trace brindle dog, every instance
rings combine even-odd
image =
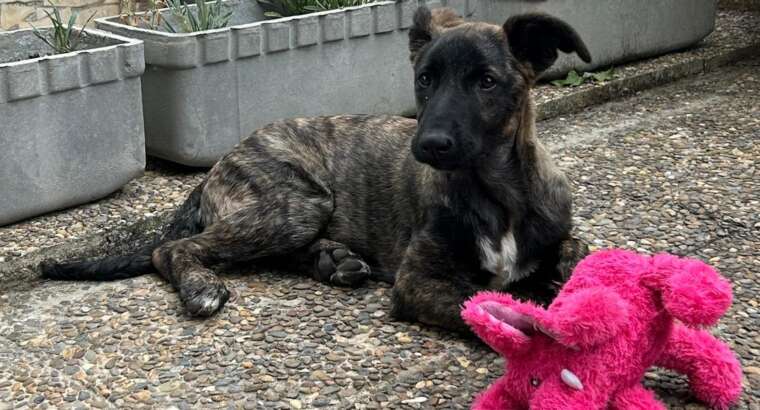
[[[414,70],[418,120],[387,116],[338,116],[280,121],[260,129],[221,159],[189,196],[158,240],[133,255],[62,264],[47,262],[40,267],[45,278],[81,280],[111,280],[139,275],[155,269],[177,289],[188,313],[207,317],[222,308],[230,293],[211,267],[229,262],[279,260],[308,265],[315,279],[337,285],[356,286],[370,278],[395,282],[392,293],[393,316],[458,330],[466,329],[459,315],[460,303],[480,289],[516,290],[521,286],[536,293],[551,292],[553,281],[561,281],[587,252],[587,246],[571,237],[571,195],[567,179],[555,166],[535,134],[535,119],[530,90],[538,75],[557,59],[557,50],[577,53],[584,61],[591,61],[586,47],[574,30],[562,21],[546,15],[529,14],[512,17],[502,26],[464,21],[447,8],[432,12],[423,7],[416,12],[409,43]]]

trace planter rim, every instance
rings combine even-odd
[[[107,45],[81,50],[75,50],[71,52],[44,56],[17,61],[4,63],[0,63],[0,68],[15,67],[21,66],[27,64],[37,63],[46,60],[52,60],[65,59],[83,53],[91,54],[117,48],[121,48],[129,46],[140,45],[144,42],[140,39],[130,38],[101,30],[92,28],[85,28],[84,32],[90,35],[108,38],[119,41],[119,44]],[[5,32],[0,32],[0,36],[11,35],[22,32],[33,31],[33,28],[24,28]],[[82,31],[80,26],[74,26],[75,29]],[[40,29],[53,27],[51,26],[41,26]]]
[[[247,23],[232,25],[221,28],[188,33],[173,33],[160,30],[153,30],[124,24],[113,20],[120,17],[121,15],[108,16],[95,19],[96,23],[115,27],[120,29],[143,33],[149,35],[170,38],[187,38],[203,36],[211,34],[222,33],[234,29],[236,30],[281,23],[285,23],[290,21],[324,16],[329,15],[345,14],[356,10],[375,7],[385,5],[400,3],[402,1],[384,0],[361,5],[304,14],[273,19],[268,19]],[[168,11],[169,8],[157,9],[161,12]],[[134,14],[139,15],[143,15],[148,12],[145,11]],[[255,1],[253,0],[240,0],[243,1]]]
[[[97,45],[93,48],[5,63],[0,64],[0,107],[7,103],[58,93],[141,76],[145,69],[144,44],[142,40],[130,38],[95,29],[85,29],[84,32],[92,36],[116,41],[118,44]],[[0,36],[11,35],[32,31],[32,28],[0,33]]]
[[[358,6],[269,20],[261,19],[250,14],[246,16],[243,24],[238,24],[219,29],[190,33],[172,33],[131,26],[118,21],[118,15],[96,20],[98,28],[125,36],[139,38],[145,41],[145,61],[151,66],[174,70],[181,70],[295,50],[302,50],[329,43],[368,39],[408,30],[412,23],[412,16],[418,4],[427,0],[400,0],[396,1],[382,1]],[[444,4],[451,4],[465,12],[472,0],[440,0]],[[230,0],[228,4],[235,9],[247,9],[251,0]]]

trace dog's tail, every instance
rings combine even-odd
[[[204,184],[200,184],[188,197],[185,201],[175,212],[169,224],[165,226],[151,243],[140,248],[132,254],[60,263],[48,260],[41,263],[39,269],[43,278],[58,280],[80,280],[101,281],[118,280],[138,276],[149,273],[153,270],[152,257],[152,251],[162,244],[169,241],[187,237],[201,232],[203,228],[200,216],[200,200],[202,189]]]

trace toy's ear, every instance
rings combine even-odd
[[[681,258],[667,254],[658,254],[651,259],[655,271],[646,276],[646,283],[650,286],[660,290],[664,307],[673,316],[688,326],[702,326],[715,324],[730,306],[732,302],[731,284],[725,279],[713,268],[701,261],[695,259]]]
[[[531,336],[536,333],[534,315],[541,309],[531,304],[517,302],[510,295],[494,292],[480,292],[465,303],[461,315],[465,321],[481,339],[499,353],[507,357],[526,350],[531,342]]]
[[[413,63],[418,54],[433,38],[433,37],[446,29],[457,26],[465,21],[453,9],[447,8],[437,8],[432,11],[424,6],[420,6],[416,11],[413,17],[413,24],[409,31],[409,42],[410,58]]]
[[[605,287],[594,287],[596,288],[583,289],[566,295],[551,305],[545,318],[537,318],[537,324],[544,333],[566,346],[576,348],[585,348],[600,344],[613,338],[625,328],[629,318],[629,304],[613,290]]]
[[[545,14],[535,13],[530,13],[511,17],[505,23],[503,27],[506,34],[510,49],[514,57],[519,61],[530,66],[535,74],[537,75],[549,68],[556,60],[558,56],[557,49],[566,53],[575,52],[584,62],[591,63],[591,57],[585,44],[575,30],[562,20]]]

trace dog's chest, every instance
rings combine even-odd
[[[497,288],[503,287],[526,276],[530,273],[531,269],[520,269],[517,264],[518,256],[517,244],[512,230],[508,230],[496,244],[488,237],[482,236],[477,239],[477,243],[480,255],[481,268],[495,275],[491,282],[491,286]]]

